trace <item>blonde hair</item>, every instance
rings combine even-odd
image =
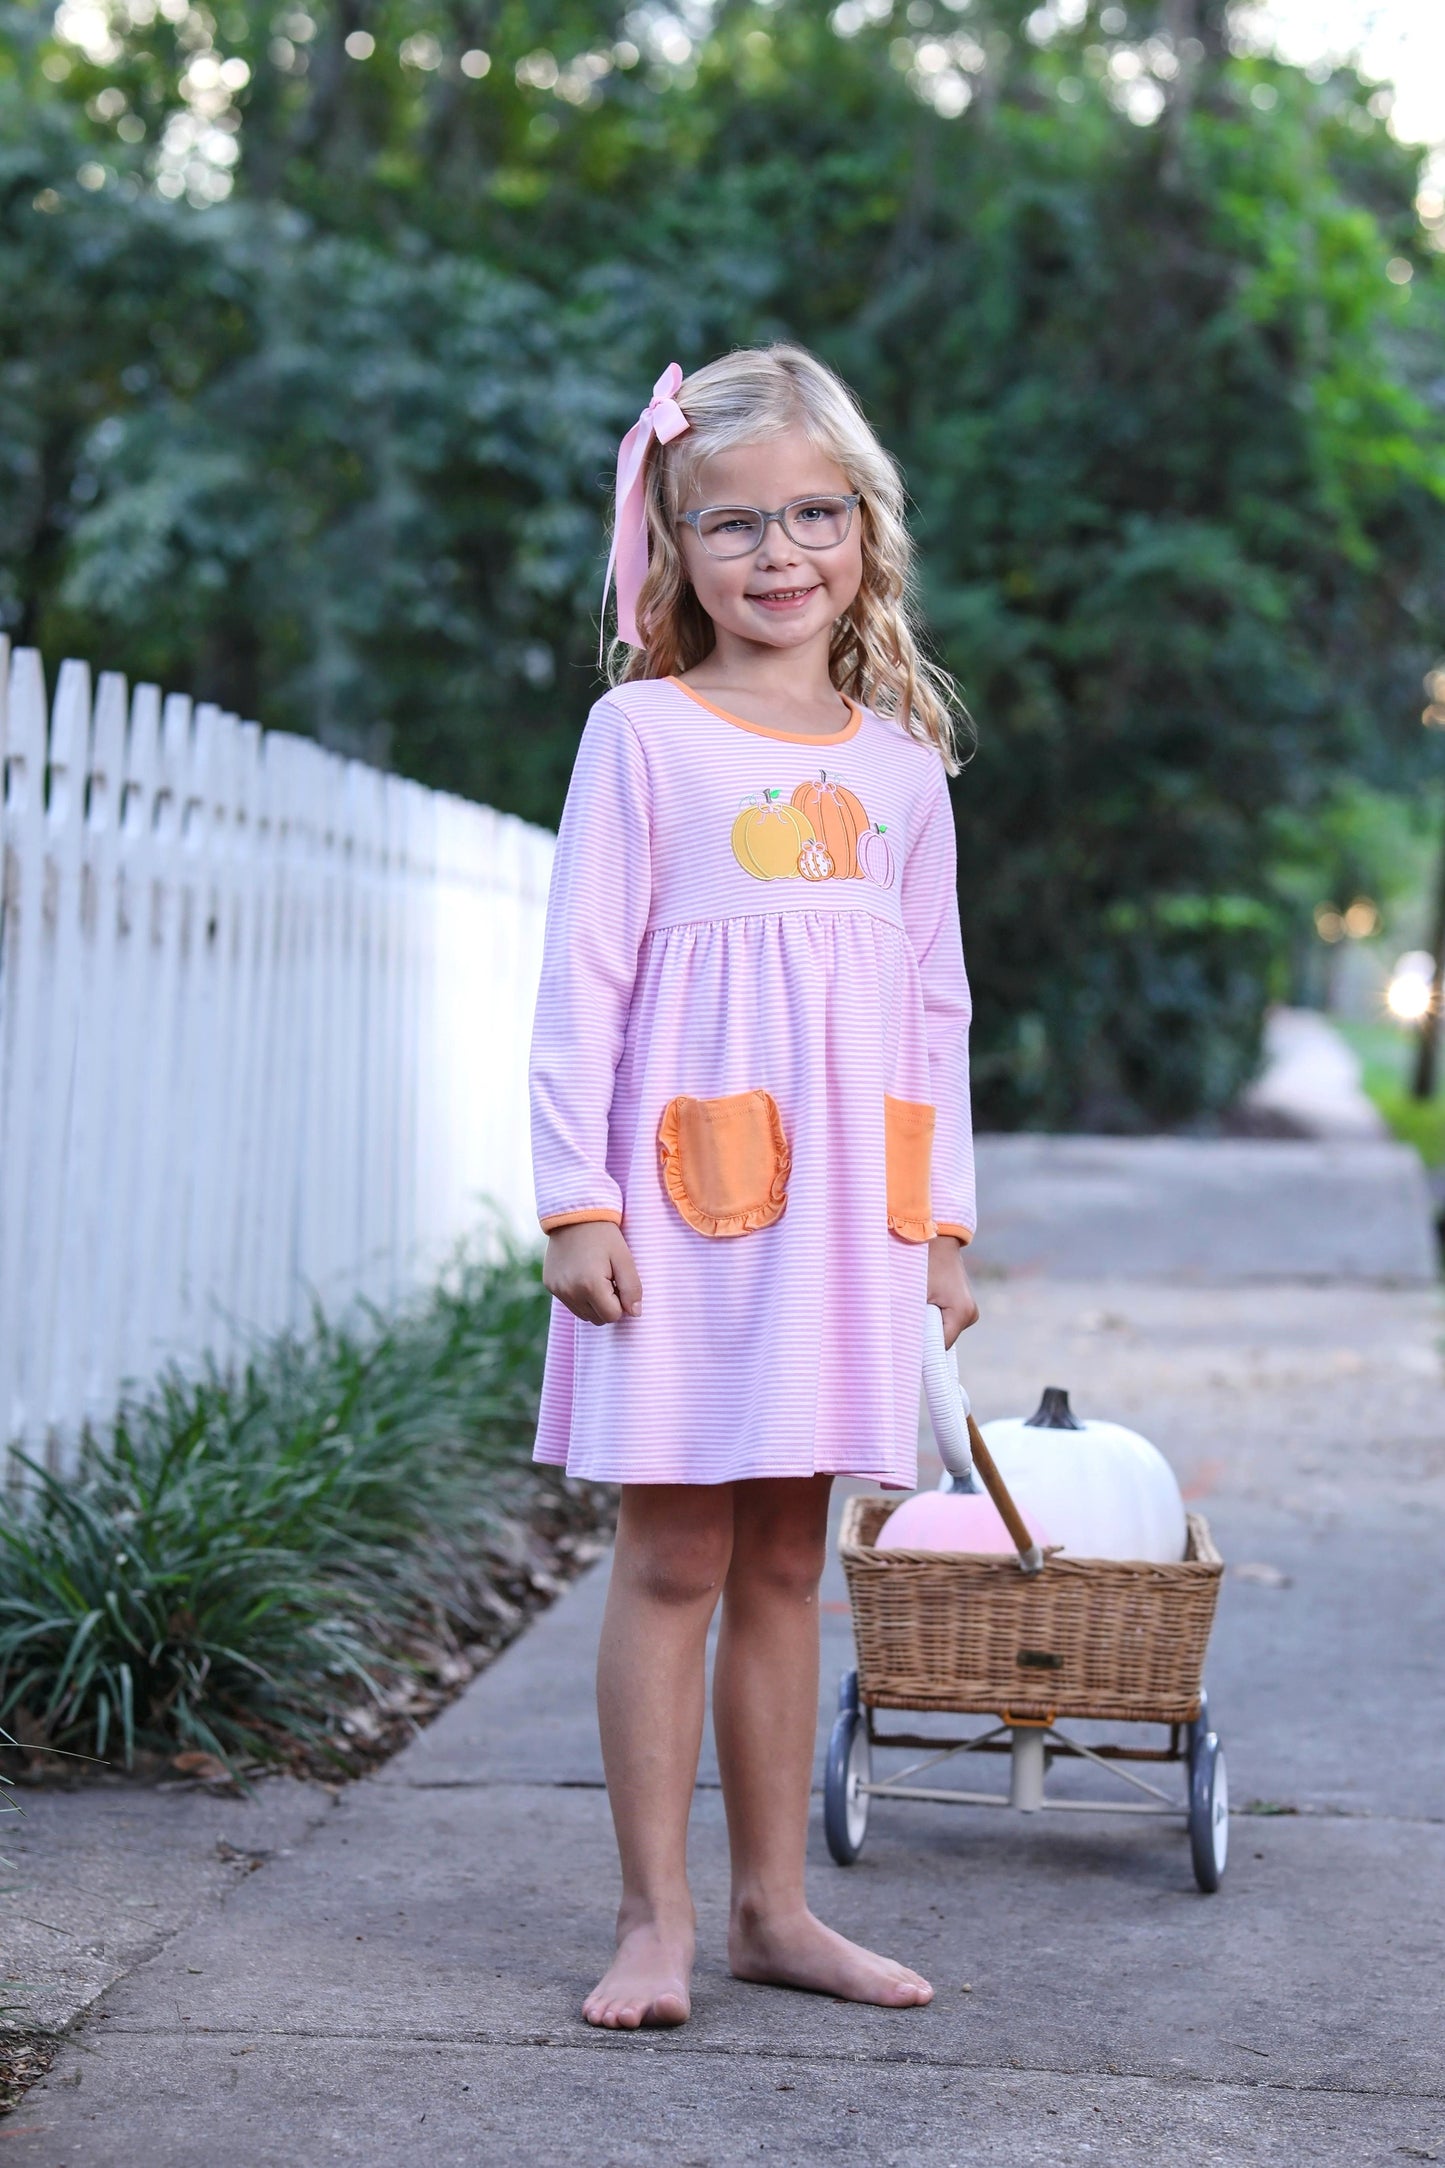
[[[908,735],[937,749],[950,776],[960,771],[959,730],[971,741],[973,727],[950,676],[923,653],[914,591],[912,547],[905,524],[905,489],[897,465],[876,438],[852,393],[835,373],[804,348],[784,343],[730,352],[685,378],[675,396],[690,426],[668,444],[649,440],[644,473],[650,563],[635,609],[644,647],[615,638],[609,653],[609,683],[675,675],[699,664],[714,647],[715,631],[686,574],[675,533],[675,517],[704,460],[720,452],[756,443],[798,427],[842,469],[861,500],[862,578],[857,597],[834,627],[829,659],[830,676],[837,690],[899,721]]]

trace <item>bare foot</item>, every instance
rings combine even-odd
[[[729,1961],[734,1976],[745,1980],[829,1993],[841,1998],[891,2007],[924,2005],[933,1999],[933,1987],[915,1971],[853,1943],[820,1922],[804,1908],[794,1913],[765,1919],[736,1914],[729,1928]]]
[[[693,1955],[693,1936],[683,1928],[666,1929],[650,1922],[620,1933],[615,1960],[581,2007],[588,2023],[610,2029],[634,2029],[645,2026],[674,2026],[686,2022],[690,2014],[689,1986]]]

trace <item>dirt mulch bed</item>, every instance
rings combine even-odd
[[[27,2089],[48,2072],[54,2060],[59,2043],[43,2037],[0,2036],[0,2117],[6,2116],[19,2106]]]

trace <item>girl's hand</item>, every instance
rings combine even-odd
[[[619,1226],[611,1221],[589,1221],[565,1225],[548,1235],[542,1275],[544,1287],[582,1321],[597,1324],[615,1323],[625,1315],[640,1314],[642,1287],[633,1256]]]
[[[977,1321],[980,1314],[962,1260],[962,1246],[954,1235],[940,1235],[930,1240],[926,1299],[940,1308],[943,1319],[945,1347],[951,1347],[962,1332]]]

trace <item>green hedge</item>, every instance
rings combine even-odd
[[[166,18],[112,21],[118,58],[94,63],[54,37],[49,10],[0,4],[0,488],[0,622],[57,658],[73,652],[392,761],[407,774],[551,824],[593,694],[604,509],[614,449],[662,365],[777,336],[800,337],[842,368],[907,471],[931,625],[977,719],[979,755],[955,786],[963,925],[977,1000],[978,1114],[985,1123],[1134,1127],[1210,1115],[1250,1066],[1262,1007],[1301,920],[1274,882],[1272,834],[1281,814],[1311,827],[1342,773],[1408,793],[1422,771],[1421,676],[1445,654],[1445,265],[1415,206],[1421,156],[1392,137],[1373,86],[1343,67],[1322,79],[1241,46],[1224,0],[1199,0],[1185,42],[1169,10],[1090,0],[1067,25],[1023,0],[868,9],[821,0],[726,0],[681,59],[655,55],[624,0],[433,12],[437,67],[407,65],[413,0],[374,0],[366,61],[345,55],[354,9],[313,0],[299,58],[262,10],[218,17],[217,49],[243,61],[235,193],[210,209],[161,201],[146,182],[192,52]],[[459,68],[475,41],[491,56],[484,81]]]
[[[49,1745],[130,1763],[137,1748],[199,1747],[229,1759],[274,1755],[291,1742],[323,1743],[338,1706],[395,1674],[400,1645],[419,1622],[464,1623],[478,1615],[478,1560],[504,1520],[533,1437],[549,1303],[536,1256],[509,1245],[488,1264],[462,1254],[438,1287],[393,1317],[370,1312],[358,1327],[330,1323],[317,1306],[309,1330],[259,1345],[235,1371],[169,1372],[146,1395],[126,1401],[106,1436],[89,1444],[78,1477],[62,1482],[31,1466],[36,1492],[29,1512],[0,1521],[0,1725]]]

